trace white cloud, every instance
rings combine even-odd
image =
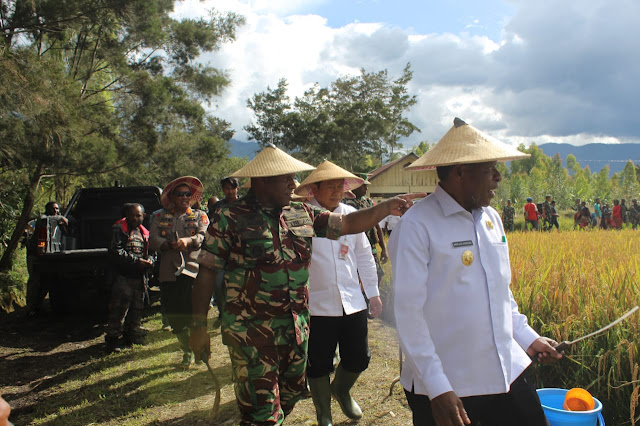
[[[286,77],[292,99],[316,82],[325,86],[340,76],[357,72],[361,68],[371,71],[388,69],[391,76],[399,75],[407,62],[411,62],[415,77],[409,86],[420,102],[407,115],[423,131],[404,143],[409,146],[425,139],[435,143],[450,127],[454,116],[459,116],[475,126],[509,143],[567,142],[577,144],[592,142],[640,142],[640,122],[635,116],[640,83],[640,50],[637,46],[640,28],[635,21],[640,14],[640,3],[636,0],[587,0],[580,2],[559,2],[555,0],[510,0],[516,9],[512,17],[505,17],[501,40],[495,41],[477,31],[480,22],[473,22],[474,32],[416,34],[413,30],[379,22],[355,22],[339,28],[331,28],[322,16],[300,13],[325,0],[190,1],[177,3],[176,16],[201,16],[214,5],[219,10],[233,10],[247,17],[247,24],[238,31],[237,41],[206,58],[215,66],[229,71],[232,84],[218,102],[216,114],[230,121],[237,132],[236,137],[245,139],[241,129],[251,121],[251,111],[246,108],[246,99]]]

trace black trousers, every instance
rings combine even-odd
[[[166,302],[166,312],[169,323],[175,334],[188,330],[192,320],[192,289],[195,279],[186,275],[182,274],[177,277],[175,282],[168,282],[160,283],[163,288],[164,298],[161,303]]]
[[[471,426],[548,426],[549,424],[545,416],[535,389],[523,373],[512,384],[509,393],[466,397],[460,398],[471,421]],[[417,426],[436,426],[432,415],[430,399],[425,395],[416,394],[405,389],[405,394],[413,415],[413,424]]]
[[[359,373],[365,370],[368,366],[371,357],[368,345],[368,335],[367,310],[363,310],[350,315],[344,314],[340,317],[311,316],[310,323],[310,336],[309,341],[307,375],[311,378],[317,378],[330,374],[333,370],[333,359],[336,348],[339,342],[340,363],[345,370],[354,373]]]

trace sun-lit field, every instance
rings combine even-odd
[[[640,267],[638,261],[640,250],[640,231],[606,231],[599,230],[552,232],[516,232],[508,235],[512,270],[512,290],[522,312],[528,316],[530,324],[540,333],[560,341],[571,340],[601,328],[640,303]],[[638,327],[640,316],[634,315],[623,323],[602,334],[578,343],[567,352],[567,358],[554,366],[537,367],[535,371],[539,387],[584,387],[603,402],[605,418],[608,424],[620,425],[634,424],[639,418],[636,408],[639,390],[638,375]]]
[[[5,315],[0,327],[6,337],[0,344],[5,374],[0,379],[0,390],[15,408],[16,424],[208,424],[213,391],[206,369],[201,364],[188,372],[175,368],[180,357],[175,338],[161,330],[160,314],[157,305],[144,322],[150,330],[147,345],[106,356],[102,353],[103,332],[101,323],[94,325],[49,315],[33,320],[26,319],[21,310]],[[508,234],[512,268],[512,290],[522,312],[528,316],[530,323],[539,333],[561,341],[574,339],[606,325],[640,302],[639,267],[640,231],[627,230],[619,231],[569,231],[572,222],[561,223],[562,232],[516,232]],[[565,359],[554,365],[532,367],[537,387],[585,388],[604,403],[603,414],[608,425],[633,425],[639,419],[638,398],[638,328],[640,316],[635,315],[609,331],[579,343],[567,351]],[[394,330],[387,325],[394,321],[389,302],[391,268],[388,262],[381,292],[385,301],[384,321],[372,321],[370,330],[371,364],[353,391],[366,412],[361,424],[409,424],[411,415],[400,387],[396,384],[392,398],[385,398],[398,369],[397,347]],[[211,364],[222,385],[222,403],[215,424],[233,424],[237,416],[226,348],[219,341],[219,330],[210,329],[213,339]],[[313,424],[315,416],[312,402],[308,399],[298,405],[288,420],[288,424]],[[345,421],[336,405],[334,421]]]

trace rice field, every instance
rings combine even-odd
[[[601,328],[640,303],[640,270],[638,259],[640,252],[640,232],[628,229],[620,231],[605,231],[599,230],[552,232],[516,232],[508,235],[512,270],[512,290],[522,313],[526,314],[532,327],[540,333],[558,341],[571,340]],[[564,360],[552,366],[536,366],[535,373],[538,387],[584,387],[604,403],[603,413],[608,425],[634,425],[640,418],[640,411],[637,407],[640,385],[638,378],[638,328],[640,316],[636,314],[623,323],[602,334],[581,342],[569,349]]]

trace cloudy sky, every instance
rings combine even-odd
[[[238,140],[248,140],[242,128],[251,122],[252,113],[246,106],[247,99],[286,77],[292,99],[317,82],[323,87],[344,75],[357,74],[362,67],[370,72],[387,69],[392,77],[400,76],[405,65],[410,62],[415,76],[409,86],[411,93],[417,95],[418,102],[406,115],[422,132],[402,142],[407,148],[425,139],[433,143],[442,137],[457,116],[478,128],[512,144],[558,142],[574,144],[640,142],[640,122],[637,105],[640,99],[640,1],[635,0],[225,0],[187,0],[176,4],[175,17],[205,16],[210,8],[235,11],[245,16],[247,23],[238,30],[237,40],[203,59],[229,72],[232,84],[214,107],[215,114],[231,122]]]

